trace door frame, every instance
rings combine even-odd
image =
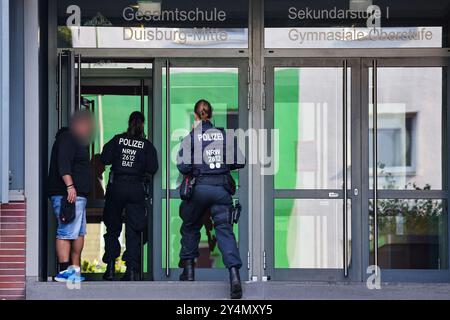
[[[172,68],[239,68],[238,78],[239,128],[245,129],[249,128],[248,91],[249,82],[248,67],[248,58],[210,58],[200,57],[198,58],[155,58],[154,63],[153,80],[154,114],[159,116],[153,118],[153,131],[154,143],[157,150],[162,150],[163,143],[162,123],[159,118],[166,112],[166,107],[163,103],[163,72],[167,67]],[[239,231],[238,244],[243,264],[241,275],[244,280],[249,276],[249,263],[247,258],[249,254],[249,212],[249,196],[248,192],[249,180],[249,164],[244,169],[240,170],[239,188],[236,193],[234,199],[238,198],[243,208],[243,213],[238,225]],[[166,189],[162,188],[164,176],[162,170],[162,152],[158,152],[158,158],[160,169],[154,178],[154,199],[153,204],[154,212],[162,212],[154,216],[153,231],[153,240],[154,244],[161,243],[161,249],[167,240],[163,240],[162,224],[167,215],[162,203],[166,198]],[[162,251],[155,247],[153,251],[154,271],[154,279],[162,281],[177,281],[180,273],[180,268],[164,268],[167,257],[163,257]],[[196,280],[214,281],[218,280],[222,281],[228,279],[228,272],[224,269],[204,269],[196,268]],[[169,195],[171,199],[179,199],[179,193],[177,189],[171,189]],[[165,250],[167,256],[169,250]],[[248,160],[248,151],[246,155]]]
[[[119,79],[134,80],[142,79],[141,86],[148,86],[147,117],[148,120],[153,113],[152,82],[152,69],[138,70],[122,70],[122,76],[119,71],[106,69],[98,71],[94,71],[86,69],[79,70],[77,64],[80,60],[82,62],[89,61],[102,61],[102,59],[95,50],[83,50],[84,54],[81,53],[82,50],[57,48],[58,58],[60,54],[66,54],[69,64],[63,67],[67,68],[66,75],[59,73],[59,67],[56,66],[57,76],[56,89],[62,77],[64,84],[63,90],[58,92],[57,99],[62,95],[62,99],[57,102],[56,112],[50,110],[50,114],[56,114],[54,118],[62,126],[66,126],[70,117],[70,113],[77,110],[79,102],[78,97],[80,94],[78,86],[88,79],[97,78],[114,83]],[[46,273],[49,279],[57,273],[55,245],[56,223],[51,205],[47,199],[47,222],[48,228],[47,241],[49,249],[47,256],[47,268]],[[147,254],[147,258],[142,255],[141,264],[147,259],[147,272],[141,272],[142,280],[152,280],[153,260],[151,255]],[[152,219],[153,214],[151,198],[146,204],[149,220],[149,238],[151,235],[152,227]],[[103,207],[105,200],[99,200],[93,201],[89,198],[87,208],[94,208]],[[130,58],[131,62],[146,63],[153,63],[153,59],[146,57]],[[102,273],[89,273],[85,274],[87,280],[101,280]],[[147,131],[151,141],[153,132],[151,122],[147,120]],[[53,141],[52,135],[50,135],[49,146],[51,148]],[[148,248],[149,252],[152,248],[152,242],[148,241]],[[142,90],[141,95],[141,112],[143,108]],[[82,74],[88,72],[87,78]],[[125,58],[120,58],[117,60],[128,60]],[[126,121],[122,124],[126,127]],[[49,126],[49,132],[52,126]]]
[[[264,176],[264,187],[266,196],[264,200],[265,212],[265,231],[266,237],[264,259],[264,269],[266,279],[271,280],[310,281],[335,281],[339,282],[362,281],[361,268],[362,262],[360,258],[362,250],[361,215],[357,213],[361,211],[361,192],[354,194],[353,189],[361,190],[361,163],[360,154],[354,151],[361,149],[361,129],[359,100],[360,102],[360,59],[352,58],[266,58],[265,62],[266,84],[266,98],[267,104],[265,112],[265,129],[272,129],[274,125],[274,68],[279,67],[307,67],[318,68],[323,67],[344,68],[344,61],[346,61],[350,76],[348,83],[350,87],[349,102],[347,108],[350,118],[348,122],[348,135],[350,139],[351,161],[351,182],[347,188],[347,197],[351,204],[350,226],[351,230],[351,250],[352,254],[348,268],[348,275],[344,276],[344,267],[340,269],[283,269],[274,267],[274,199],[312,199],[335,200],[340,199],[344,201],[344,190],[329,189],[301,190],[274,190],[274,176]],[[336,193],[338,197],[330,197],[330,193]],[[271,146],[266,147],[271,151]]]

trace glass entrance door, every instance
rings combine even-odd
[[[274,59],[267,63],[266,80],[267,104],[265,113],[266,127],[272,129],[273,145],[269,147],[278,159],[273,175],[266,176],[266,230],[268,234],[265,256],[265,273],[272,280],[321,280],[332,281],[358,278],[360,274],[360,240],[359,189],[359,155],[352,152],[359,139],[359,121],[355,121],[359,113],[357,100],[354,95],[359,73],[359,60],[331,59],[308,59],[282,60]]]
[[[449,281],[449,222],[447,209],[449,172],[448,168],[449,132],[448,93],[449,87],[448,58],[385,58],[381,59],[272,59],[268,61],[266,82],[267,102],[265,114],[266,128],[273,129],[274,143],[270,147],[277,156],[278,162],[273,175],[266,176],[266,239],[265,268],[266,276],[278,280],[363,281],[376,270],[382,281]]]
[[[363,60],[362,78],[367,92],[363,96],[362,108],[364,112],[363,151],[364,190],[368,193],[363,198],[363,216],[368,212],[364,238],[370,240],[363,252],[369,252],[365,259],[367,264],[381,267],[381,277],[383,281],[450,281],[448,256],[449,244],[448,193],[449,170],[448,165],[449,135],[448,124],[449,60],[444,58],[423,58],[393,59],[369,59]]]
[[[216,126],[228,129],[247,129],[248,113],[247,88],[248,84],[247,73],[247,64],[244,60],[234,59],[207,60],[203,59],[157,59],[155,62],[154,85],[155,107],[154,130],[155,145],[160,154],[161,169],[155,178],[155,191],[154,210],[162,215],[155,216],[154,243],[155,279],[164,280],[178,280],[180,272],[179,263],[181,219],[179,215],[180,200],[178,187],[182,178],[176,167],[176,156],[181,141],[191,130],[193,123],[193,109],[196,102],[201,99],[209,100],[214,108],[213,121]],[[196,280],[219,280],[227,279],[228,273],[224,268],[222,257],[218,248],[209,215],[205,211],[205,227],[201,230],[200,255],[197,261]],[[238,186],[235,201],[239,200],[243,208],[243,215],[235,230],[243,264],[243,280],[247,277],[248,228],[247,179],[247,168],[233,174]]]
[[[58,54],[58,87],[57,112],[51,114],[55,130],[68,126],[72,114],[78,109],[89,109],[94,116],[97,129],[92,143],[89,148],[92,173],[91,193],[88,199],[86,214],[87,228],[84,248],[81,259],[81,270],[87,280],[100,280],[106,266],[102,261],[104,250],[104,243],[103,236],[106,231],[102,218],[105,199],[105,192],[109,177],[110,167],[102,164],[100,160],[100,155],[105,144],[117,134],[126,131],[128,118],[132,111],[140,111],[146,115],[148,125],[145,129],[148,138],[152,140],[152,68],[152,62],[148,60],[118,59],[106,60],[84,56],[70,50],[60,50]],[[153,261],[151,255],[147,253],[152,251],[152,242],[147,242],[147,235],[151,235],[151,228],[148,232],[142,233],[141,250],[141,278],[147,280],[152,279],[152,271]],[[53,211],[49,208],[49,267],[48,274],[52,275],[56,273],[56,263],[54,244],[56,226]],[[146,204],[149,225],[151,226],[152,214],[151,199],[147,199]],[[120,256],[116,263],[116,270],[119,274],[125,270],[125,265]],[[122,254],[125,248],[125,233],[124,228],[120,238]],[[55,140],[51,138],[49,148]],[[50,136],[54,137],[55,133],[49,132]]]

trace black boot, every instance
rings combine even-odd
[[[132,267],[127,267],[126,271],[124,275],[121,279],[121,281],[139,281],[140,279],[140,275],[139,271]]]
[[[106,270],[103,276],[103,280],[108,281],[112,281],[114,280],[115,270],[115,260],[111,260],[107,265],[107,266]]]
[[[194,260],[191,259],[180,262],[180,267],[184,268],[182,273],[180,276],[180,281],[194,281],[195,279],[195,264]]]
[[[241,299],[242,297],[242,289],[240,277],[239,273],[239,269],[235,267],[231,267],[229,270],[230,276],[230,298],[233,299]]]

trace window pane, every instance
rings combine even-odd
[[[275,264],[275,268],[298,268],[339,269],[343,268],[343,245],[344,241],[343,232],[343,200],[323,200],[301,199],[276,199],[274,207],[275,211],[274,232],[275,236],[274,244]],[[348,210],[348,220],[350,225],[350,210]],[[351,237],[349,226],[349,240]],[[351,247],[351,240],[350,241],[348,247]]]
[[[386,199],[378,201],[378,259],[380,268],[393,269],[446,269],[448,265],[447,244],[447,217],[446,202],[442,200],[418,199],[419,200]],[[373,201],[370,201],[370,237],[371,265],[374,260],[373,206]]]
[[[377,162],[378,172],[378,184],[380,189],[443,189],[443,184],[443,149],[442,134],[443,86],[443,70],[439,67],[405,68],[379,67],[378,72],[378,156]],[[370,105],[369,157],[371,170],[373,165],[372,145],[373,141],[372,130],[372,105]],[[372,89],[372,69],[369,73],[369,85]],[[373,178],[371,171],[371,187]]]
[[[343,182],[343,142],[342,110],[343,96],[343,79],[342,68],[275,68],[274,109],[274,129],[278,131],[279,136],[277,148],[279,157],[274,179],[276,189],[341,189]],[[348,157],[348,172],[350,176],[349,168],[351,157]]]

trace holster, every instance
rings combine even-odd
[[[237,201],[231,208],[230,211],[230,215],[229,220],[230,224],[238,224],[240,217],[242,209],[242,208],[241,204]]]
[[[145,175],[143,181],[143,186],[144,190],[145,198],[148,199],[152,196],[152,188],[151,181],[152,183],[151,176],[149,175]]]
[[[181,200],[189,200],[191,199],[193,194],[194,188],[196,182],[196,178],[190,175],[185,175],[179,188],[180,196]]]

